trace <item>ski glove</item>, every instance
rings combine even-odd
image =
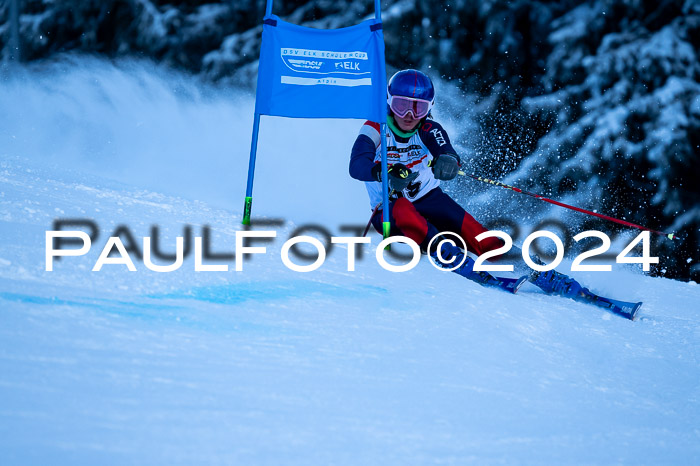
[[[417,172],[411,172],[404,164],[396,163],[388,168],[388,183],[391,190],[400,192],[407,188],[419,175]],[[378,163],[373,169],[373,174],[376,179],[381,182],[381,167]]]
[[[445,153],[438,156],[437,158],[433,160],[431,165],[435,178],[439,180],[452,180],[458,173],[460,164],[458,156],[449,153]]]
[[[419,172],[413,172],[404,165],[400,163],[396,163],[391,166],[388,171],[388,180],[390,188],[395,191],[400,192],[407,188],[418,176]]]

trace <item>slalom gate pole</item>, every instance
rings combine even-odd
[[[381,144],[381,160],[382,182],[383,199],[382,202],[384,206],[389,206],[388,168],[387,155],[386,128],[386,123],[382,123],[380,126]],[[390,236],[390,228],[389,209],[385,208],[383,211],[383,220],[382,224],[383,228],[383,238],[385,239]]]
[[[246,192],[242,223],[244,225],[250,225],[250,219],[252,204],[252,195],[257,148],[260,120],[260,115],[256,112],[254,115],[254,121],[251,145]]]
[[[505,184],[501,182],[459,171],[460,175],[464,176],[496,186],[502,187],[555,205],[586,214],[627,226],[632,227],[660,235],[672,240],[677,239],[682,239],[672,233],[666,233],[654,230],[646,227],[622,220],[573,206],[526,191],[516,187]]]
[[[380,124],[381,150],[381,163],[382,183],[383,197],[382,204],[388,208],[383,209],[383,217],[382,222],[383,238],[385,239],[389,237],[390,233],[389,204],[388,168],[387,157],[387,147],[386,136],[387,124],[385,118],[384,122]],[[375,18],[381,25],[381,0],[374,0]]]

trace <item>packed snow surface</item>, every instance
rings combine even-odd
[[[365,225],[369,214],[364,186],[347,175],[348,152],[362,121],[305,121],[263,118],[252,217],[281,220],[281,226],[255,227],[276,232],[265,253],[246,260],[238,273],[231,258],[208,261],[229,266],[229,272],[196,272],[192,253],[177,272],[156,273],[134,256],[135,273],[123,265],[105,265],[99,273],[91,271],[110,234],[124,225],[138,245],[158,225],[160,249],[171,254],[188,225],[194,238],[209,226],[212,253],[233,253],[241,219],[253,108],[253,97],[210,88],[143,64],[112,65],[80,59],[67,67],[13,74],[0,87],[0,382],[0,464],[287,464],[698,463],[700,454],[700,286],[644,275],[635,267],[614,266],[613,271],[574,274],[591,289],[612,298],[645,301],[638,321],[632,322],[593,307],[546,295],[528,283],[515,297],[434,269],[424,258],[411,272],[395,273],[381,269],[373,255],[380,238],[376,233],[354,271],[347,271],[347,251],[336,245],[321,268],[308,274],[290,271],[280,260],[281,245],[299,227],[314,222],[341,236],[342,225]],[[52,273],[45,270],[45,234],[57,219],[91,219],[100,231],[87,256],[56,259]]]

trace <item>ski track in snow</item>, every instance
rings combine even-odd
[[[309,156],[299,153],[302,168],[276,160],[260,163],[260,202],[252,207],[256,218],[275,218],[284,211],[286,221],[266,253],[245,262],[243,272],[230,272],[195,273],[191,256],[177,272],[158,274],[136,261],[137,273],[109,264],[100,272],[90,271],[108,237],[119,224],[127,225],[139,243],[153,224],[161,227],[161,248],[171,252],[186,223],[199,235],[202,224],[211,226],[214,252],[232,252],[241,217],[237,208],[223,208],[202,183],[204,201],[195,201],[197,185],[175,197],[183,179],[127,182],[103,159],[91,168],[61,164],[62,158],[18,153],[4,153],[0,169],[0,464],[219,463],[351,464],[486,463],[692,463],[700,461],[700,286],[647,276],[618,266],[613,272],[574,275],[594,290],[614,298],[645,301],[640,320],[632,323],[597,308],[542,294],[529,283],[515,296],[479,286],[454,275],[436,271],[424,260],[412,271],[397,275],[380,269],[370,247],[354,272],[346,271],[346,250],[336,248],[319,271],[303,274],[286,270],[278,256],[283,242],[299,224],[317,218],[342,223],[364,223],[368,214],[363,187],[347,177],[344,152],[316,170],[314,166],[332,142],[335,122],[314,123],[325,149],[314,148]],[[54,272],[45,272],[44,235],[56,218],[91,218],[100,226],[100,234],[88,256],[56,260]],[[281,134],[260,148],[280,154],[289,149],[288,137],[300,127],[271,119],[269,131]],[[305,193],[322,204],[311,208],[288,180],[265,177],[280,164],[296,179],[314,178]],[[231,155],[238,167],[246,167],[249,126],[234,130],[243,142]],[[245,168],[238,168],[233,183],[242,201]],[[189,162],[174,161],[169,172],[186,171]],[[117,162],[135,163],[128,153],[116,150]],[[95,73],[107,82],[114,70],[98,68]],[[168,122],[167,111],[147,116]],[[95,103],[88,113],[99,113],[104,104]],[[108,118],[104,123],[107,133],[116,127]],[[164,87],[170,78],[152,77]],[[37,92],[27,83],[22,92]]]

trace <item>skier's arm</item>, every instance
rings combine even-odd
[[[433,157],[431,164],[434,175],[437,179],[444,180],[452,180],[457,174],[461,163],[460,158],[452,146],[447,133],[440,124],[432,120],[427,120],[421,128],[420,135],[421,139]]]
[[[355,179],[362,181],[378,181],[380,178],[380,164],[375,163],[376,150],[380,142],[379,135],[379,125],[372,122],[367,122],[362,128],[353,146],[351,156],[349,167],[350,176]]]
[[[456,156],[457,154],[451,143],[448,135],[446,131],[438,122],[428,119],[421,127],[419,133],[421,139],[434,158],[438,158],[440,154],[448,153]]]

